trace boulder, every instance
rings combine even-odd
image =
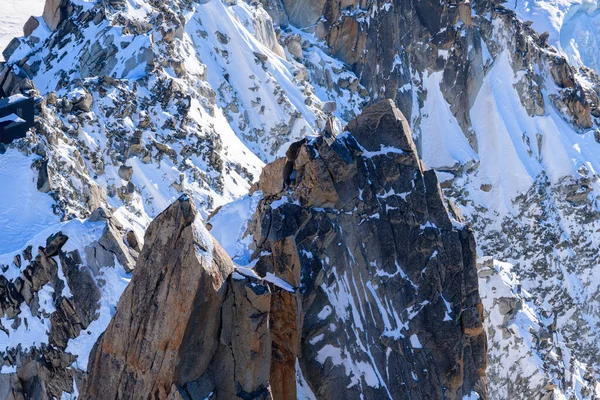
[[[5,60],[9,60],[13,53],[18,49],[21,44],[21,42],[19,38],[13,38],[2,52],[2,54]]]
[[[120,177],[124,180],[129,182],[130,181],[133,174],[133,168],[134,167],[124,165],[120,166],[118,172]]]
[[[31,16],[27,21],[24,26],[23,29],[24,35],[25,37],[29,37],[39,26],[39,20],[35,17]]]
[[[72,109],[75,111],[80,111],[87,112],[91,111],[93,103],[93,96],[86,90],[81,90],[72,101]]]
[[[127,273],[131,273],[133,271],[135,264],[135,260],[128,248],[125,242],[126,231],[124,231],[122,227],[116,220],[111,218],[107,220],[107,223],[102,235],[98,242],[99,246],[106,252],[111,253],[123,267]],[[110,265],[114,264],[110,256]]]

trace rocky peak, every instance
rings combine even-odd
[[[426,170],[419,161],[407,122],[390,100],[374,104],[346,127],[347,131],[336,137],[330,133],[293,144],[285,157],[267,166],[258,185],[264,196],[249,228],[254,240],[255,259],[253,268],[235,267],[216,241],[207,233],[191,199],[182,197],[150,223],[131,282],[121,298],[116,314],[94,350],[90,362],[85,398],[117,398],[134,392],[141,397],[168,398],[294,398],[303,392],[322,398],[334,398],[343,391],[346,398],[461,398],[474,392],[486,399],[486,344],[476,277],[473,234],[449,215],[434,173]]]
[[[214,241],[203,226],[202,221],[192,201],[184,195],[156,218],[147,229],[143,248],[130,284],[120,299],[116,314],[90,356],[89,375],[85,398],[117,398],[132,393],[142,398],[165,398],[171,392],[171,385],[197,379],[208,366],[218,346],[221,306],[227,292],[226,279],[233,270],[233,265],[228,257]]]
[[[482,323],[482,307],[478,293],[473,233],[469,229],[450,217],[434,172],[426,170],[419,160],[407,121],[391,101],[385,100],[368,107],[336,138],[321,136],[294,144],[285,161],[266,166],[259,182],[264,196],[253,219],[256,271],[263,276],[273,274],[301,292],[303,319],[300,364],[304,377],[318,398],[334,398],[343,390],[347,398],[461,398],[474,392],[486,399],[486,341]]]

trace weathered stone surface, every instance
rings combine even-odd
[[[77,110],[85,112],[90,112],[93,104],[93,98],[91,94],[86,90],[82,89],[78,96],[73,99],[72,104],[73,110]]]
[[[96,311],[99,306],[100,292],[94,280],[82,261],[77,251],[65,253],[62,249],[69,239],[61,231],[46,238],[46,247],[39,247],[37,256],[33,259],[31,245],[26,249],[23,258],[31,263],[23,269],[22,275],[10,281],[0,274],[0,316],[12,321],[10,328],[15,329],[23,324],[27,327],[31,327],[31,319],[41,318],[49,320],[48,345],[44,343],[31,348],[2,349],[2,363],[16,367],[16,372],[9,375],[0,374],[0,399],[21,399],[32,398],[45,400],[61,397],[64,393],[74,393],[73,383],[77,371],[71,366],[76,357],[65,351],[68,341],[76,337],[98,317]],[[52,303],[40,304],[41,295],[37,293],[47,285],[52,287]],[[65,297],[63,292],[66,283],[72,293]],[[29,308],[31,316],[22,313],[26,304]],[[66,280],[61,280],[59,268],[61,268]],[[60,267],[56,260],[57,254],[60,261]],[[48,307],[56,308],[49,313]]]
[[[300,303],[294,307],[294,295],[273,294],[271,308],[272,322],[273,363],[278,362],[277,369],[271,376],[271,392],[283,398],[292,391],[288,383],[298,331],[301,338],[299,361],[304,377],[318,398],[364,398],[461,399],[475,391],[482,398],[487,398],[485,369],[487,352],[475,263],[475,246],[472,232],[466,227],[459,228],[452,224],[434,171],[425,171],[419,160],[408,123],[390,100],[372,105],[346,127],[347,131],[336,139],[323,136],[296,146],[292,172],[294,178],[279,194],[264,198],[259,205],[250,229],[254,234],[256,269],[260,274],[271,272],[301,292]],[[300,309],[303,322],[292,322]]]
[[[21,44],[19,38],[13,38],[2,52],[4,59],[9,59],[16,50]]]
[[[84,264],[78,251],[74,251],[67,253],[60,252],[60,262],[63,273],[66,278],[69,289],[73,295],[72,298],[61,298],[56,311],[51,318],[51,323],[50,336],[52,344],[62,349],[65,349],[69,340],[78,337],[82,329],[87,328],[91,322],[98,318],[97,312],[101,295],[99,290],[89,270]]]
[[[126,181],[130,181],[133,174],[133,167],[129,166],[123,165],[119,167],[119,172],[118,170],[119,175],[122,179]]]
[[[270,322],[272,346],[270,378],[269,379],[273,399],[293,399],[297,393],[296,382],[296,361],[300,351],[303,315],[301,297],[296,293],[291,293],[280,288],[274,288],[271,303],[271,317]]]
[[[260,189],[263,191],[263,195],[268,197],[274,195],[278,193],[283,189],[284,185],[284,177],[283,168],[286,162],[286,160],[282,158],[277,160],[273,163],[266,166],[262,169],[260,183],[261,181]]]
[[[423,170],[406,120],[391,101],[382,101],[365,110],[338,138],[330,130],[314,140],[294,143],[283,158],[267,166],[258,185],[264,194],[249,229],[254,238],[257,276],[245,269],[235,270],[232,262],[206,230],[190,198],[182,197],[156,218],[148,229],[131,282],[120,300],[116,314],[91,354],[84,398],[110,399],[134,395],[144,398],[284,399],[296,397],[297,364],[317,398],[336,398],[343,392],[345,398],[440,398],[459,399],[474,392],[486,399],[486,346],[475,266],[475,243],[470,229],[452,224],[434,172]],[[69,301],[60,307],[77,316],[77,304]],[[94,297],[78,301],[93,307]],[[135,241],[126,235],[129,246]]]
[[[121,298],[117,312],[103,336],[96,345],[90,358],[88,384],[84,398],[111,399],[134,393],[141,398],[166,398],[169,394],[173,384],[179,385],[199,378],[207,368],[219,344],[218,337],[221,318],[221,307],[227,291],[226,278],[234,270],[231,261],[205,229],[191,200],[182,197],[153,221],[146,232],[145,243],[130,284]]]
[[[282,0],[282,2],[290,22],[294,25],[302,28],[314,25],[322,15],[327,0],[308,0],[302,1],[286,0]]]
[[[101,249],[96,250],[107,252],[113,254],[119,262],[125,269],[128,273],[133,271],[136,261],[125,243],[125,235],[127,234],[116,220],[111,218],[107,220],[107,224],[104,230],[102,237],[99,239],[98,244]],[[100,258],[97,266],[114,265],[114,260],[110,257],[103,257],[107,259],[107,263],[103,263]]]

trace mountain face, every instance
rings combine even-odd
[[[597,1],[541,0],[534,2],[383,0],[226,0],[126,1],[47,0],[41,17],[31,17],[3,52],[0,76],[4,92],[37,97],[35,127],[29,136],[0,149],[0,398],[122,397],[139,390],[144,396],[221,397],[334,398],[343,392],[354,398],[599,398],[598,240],[600,187],[597,181],[600,107],[596,37]],[[218,244],[203,230],[203,219]]]
[[[333,398],[343,390],[346,398],[462,398],[473,393],[486,399],[486,342],[476,276],[474,236],[469,229],[450,217],[434,171],[425,171],[418,157],[407,121],[391,101],[385,100],[365,109],[337,138],[328,137],[328,133],[311,140],[292,144],[284,160],[266,166],[258,184],[264,198],[259,204],[251,225],[255,247],[255,270],[260,274],[275,275],[301,291],[303,316],[300,365],[306,380],[319,398]]]
[[[476,271],[473,232],[449,216],[434,171],[423,171],[406,120],[390,101],[382,101],[368,108],[347,126],[347,132],[335,137],[330,133],[290,145],[286,157],[266,166],[257,185],[262,195],[250,229],[255,249],[254,269],[236,268],[205,228],[190,198],[181,198],[150,223],[131,283],[122,296],[114,318],[92,352],[84,398],[120,398],[132,392],[143,398],[294,398],[298,391],[297,375],[303,377],[302,384],[318,398],[334,398],[343,390],[345,398],[461,398],[472,393],[486,399],[486,343]]]

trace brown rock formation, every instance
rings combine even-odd
[[[68,15],[68,0],[46,0],[46,1],[42,17],[49,29],[53,31],[56,30],[60,23],[66,19]]]

